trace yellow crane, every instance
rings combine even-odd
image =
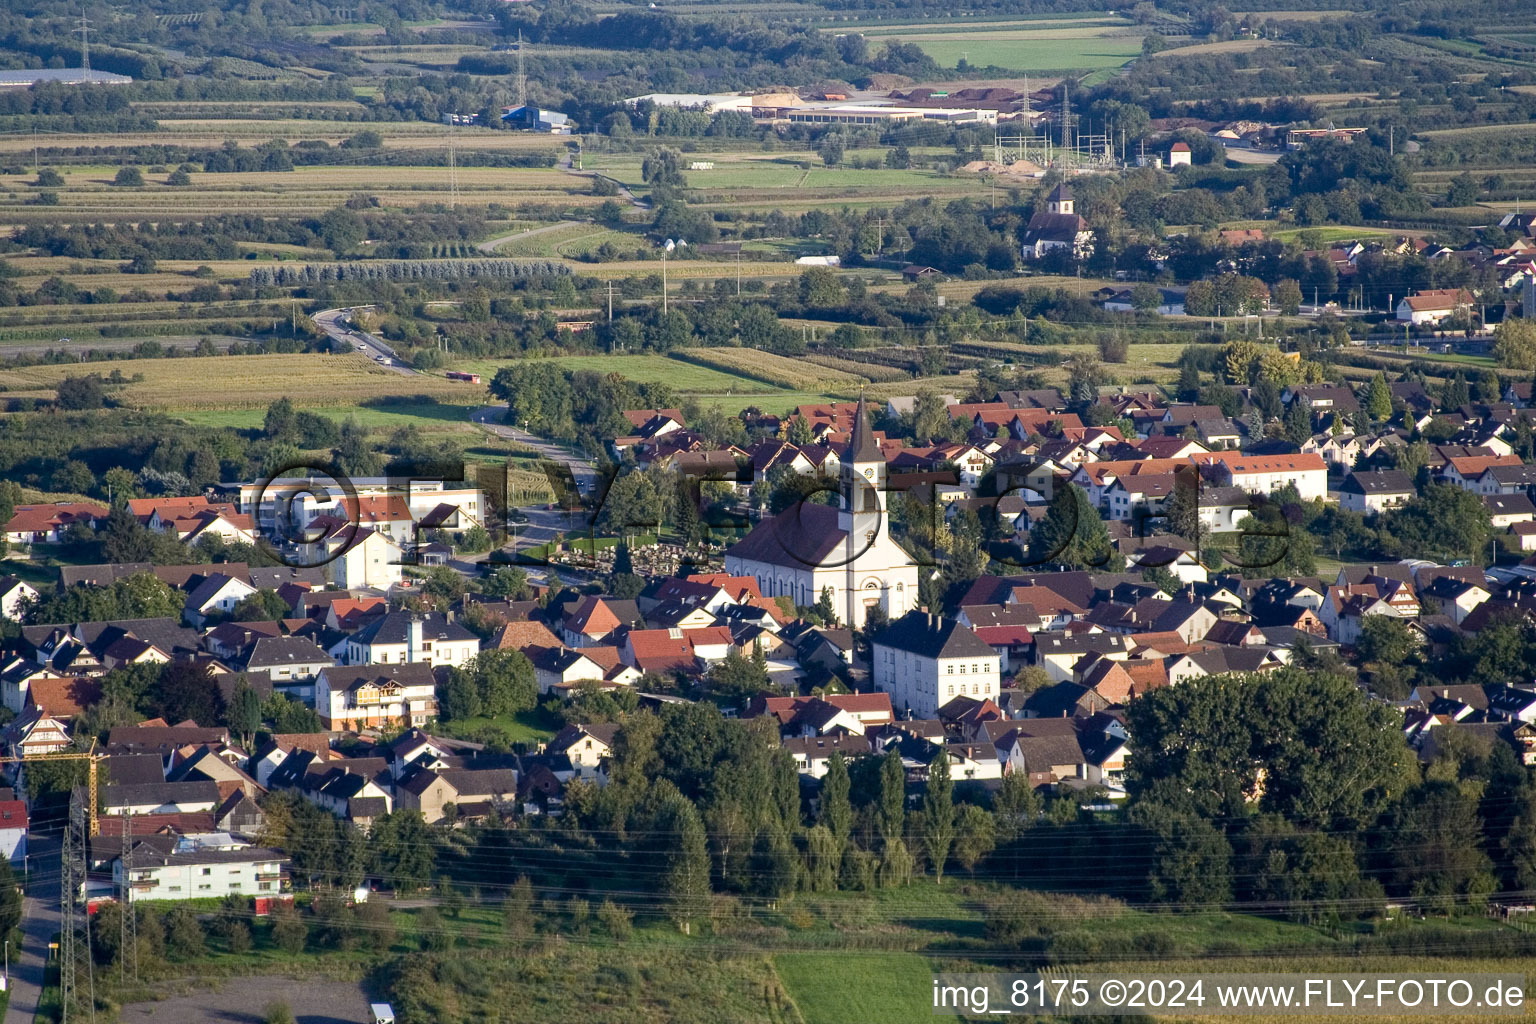
[[[52,760],[83,760],[87,762],[88,786],[88,833],[91,838],[99,835],[98,805],[98,780],[97,763],[107,755],[96,752],[96,742],[94,738],[91,747],[87,752],[59,752],[37,755],[26,758],[14,757],[0,758],[0,762],[13,763],[33,763]]]

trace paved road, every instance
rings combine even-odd
[[[513,426],[501,422],[507,410],[506,405],[494,405],[477,408],[471,414],[472,421],[497,437],[514,441],[523,446],[532,449],[541,457],[564,465],[571,471],[576,487],[584,497],[590,498],[597,489],[598,473],[595,463],[576,455],[565,448]]]
[[[60,845],[57,838],[32,833],[28,836],[30,877],[24,901],[23,936],[22,948],[9,950],[10,998],[3,1024],[32,1024],[41,995],[49,946],[60,929],[59,897],[60,891]]]
[[[391,347],[377,337],[346,326],[353,309],[349,307],[321,311],[314,314],[312,318],[333,341],[352,347],[380,364],[406,376],[417,376],[419,372],[403,363]],[[371,307],[355,307],[359,309],[366,309]]]

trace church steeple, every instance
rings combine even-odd
[[[884,461],[880,447],[874,438],[868,422],[864,397],[861,395],[857,404],[850,444],[844,462],[859,462]]]
[[[1075,211],[1075,204],[1072,192],[1064,181],[1056,186],[1047,198],[1047,208],[1049,213],[1072,215]]]
[[[843,510],[840,527],[860,536],[866,536],[869,530],[878,528],[883,505],[886,470],[885,457],[869,425],[864,397],[860,396],[856,409],[850,441],[842,456],[841,467]]]

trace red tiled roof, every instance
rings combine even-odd
[[[101,699],[101,689],[98,682],[86,678],[34,679],[28,689],[28,703],[38,707],[52,717],[63,719],[73,717]]]
[[[506,623],[497,634],[493,643],[494,649],[505,650],[524,650],[530,647],[561,647],[559,639],[542,623],[530,621]],[[589,650],[583,648],[583,654],[590,654]]]
[[[101,506],[87,503],[58,503],[52,504],[15,506],[13,515],[3,529],[8,533],[46,533],[57,527],[67,526],[76,522],[103,519],[109,514],[109,510]]]

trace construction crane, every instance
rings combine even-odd
[[[88,836],[93,837],[99,836],[98,803],[98,776],[97,763],[107,755],[96,752],[96,742],[93,738],[91,748],[85,752],[59,752],[22,757],[8,757],[0,758],[0,763],[24,764],[55,760],[86,761],[88,765],[88,802],[87,806]]]

